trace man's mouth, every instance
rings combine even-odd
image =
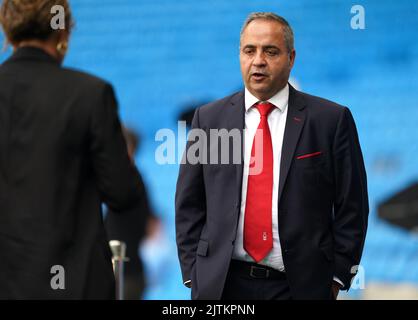
[[[253,72],[251,75],[252,78],[256,81],[260,81],[265,79],[266,77],[267,79],[267,74],[259,72]]]

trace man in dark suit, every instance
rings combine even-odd
[[[197,109],[191,128],[199,129],[198,140],[189,139],[179,173],[176,194],[176,231],[179,256],[184,284],[192,289],[192,299],[336,299],[339,289],[348,290],[361,258],[367,228],[368,206],[366,176],[356,128],[349,109],[332,102],[297,91],[287,83],[294,61],[293,33],[286,20],[272,13],[254,13],[249,16],[242,29],[240,43],[240,61],[245,90]],[[216,147],[220,139],[209,132],[214,129],[223,129],[230,133],[237,129],[244,134],[223,150]],[[218,158],[219,149],[223,158],[229,158],[229,162],[220,164],[211,161]],[[234,161],[236,143],[241,153],[238,161]],[[200,161],[190,160],[196,150]]]
[[[50,9],[53,4],[59,4],[65,7],[67,26],[73,24],[67,0],[53,1],[37,0],[20,2],[4,0],[0,12],[0,21],[8,39],[14,48],[14,53],[0,68],[0,299],[111,299],[115,297],[115,287],[110,250],[101,215],[102,202],[116,212],[132,210],[141,202],[140,182],[129,159],[117,112],[117,105],[112,87],[106,82],[91,75],[61,67],[69,39],[69,29],[53,31],[50,26]]]

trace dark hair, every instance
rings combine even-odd
[[[288,52],[289,54],[294,48],[294,36],[293,31],[290,25],[286,19],[271,12],[254,12],[249,15],[243,25],[240,33],[241,38],[246,28],[252,21],[260,19],[275,21],[281,24],[283,27],[284,38]]]
[[[6,35],[8,41],[12,43],[17,43],[23,40],[35,39],[46,40],[57,31],[51,27],[51,20],[55,14],[51,12],[52,7],[56,5],[62,6],[64,8],[65,16],[65,27],[70,31],[73,25],[72,17],[68,1],[66,0],[3,0],[0,10],[0,23]]]

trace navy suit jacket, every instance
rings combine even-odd
[[[347,291],[356,272],[354,267],[359,264],[366,234],[368,214],[368,203],[366,174],[355,124],[349,109],[327,100],[300,92],[290,86],[288,111],[281,156],[278,205],[279,232],[284,264],[292,296],[296,299],[329,299],[333,277],[338,277],[345,285]],[[176,233],[179,258],[184,282],[192,279],[192,299],[221,299],[222,293],[233,251],[240,211],[243,162],[242,157],[240,163],[222,164],[193,164],[188,161],[181,165],[177,185],[175,204],[176,210]],[[244,129],[244,91],[196,109],[192,127],[204,130],[209,137],[209,129]],[[208,143],[208,160],[212,151],[210,139],[199,139],[201,144]],[[193,145],[194,141],[188,141],[186,152]],[[231,142],[229,149],[231,157],[233,147]],[[308,154],[316,156],[300,157]]]

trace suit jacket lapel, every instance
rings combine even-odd
[[[240,207],[241,196],[243,169],[244,156],[243,154],[244,132],[243,132],[245,124],[245,117],[244,94],[243,90],[232,97],[229,102],[229,105],[226,106],[226,116],[228,120],[228,130],[236,129],[240,130],[241,136],[240,156],[241,158],[240,163],[233,166],[235,168],[236,184],[236,189],[238,192],[236,205]],[[231,162],[234,159],[230,159]]]
[[[288,110],[282,149],[282,153],[280,167],[279,190],[278,201],[281,198],[288,173],[290,169],[292,161],[299,138],[303,128],[305,120],[305,106],[304,101],[299,92],[289,85],[289,97]],[[236,203],[238,209],[240,207],[242,186],[243,170],[243,151],[245,119],[244,92],[243,90],[231,98],[225,109],[225,116],[228,120],[228,130],[237,129],[241,130],[241,160],[239,164],[235,165],[236,187],[237,192]]]
[[[280,166],[279,190],[278,201],[280,202],[287,176],[291,166],[292,161],[298,141],[304,125],[305,119],[305,107],[303,99],[299,92],[289,85],[289,95],[288,110],[285,128]]]

